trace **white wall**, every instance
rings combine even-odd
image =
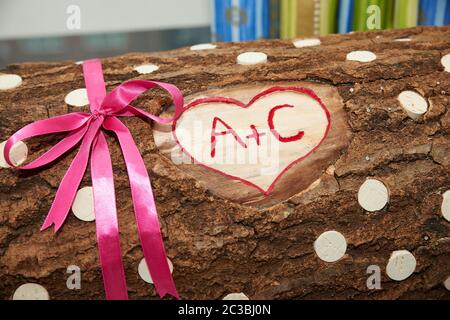
[[[72,35],[91,33],[150,30],[205,26],[210,25],[210,0],[0,0],[0,39],[14,39],[28,37]],[[66,12],[69,5],[78,5],[81,10],[81,30],[69,30],[66,26],[66,22],[69,16]]]

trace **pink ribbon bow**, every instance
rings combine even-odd
[[[179,115],[183,108],[183,96],[178,88],[171,84],[142,80],[131,80],[125,82],[107,94],[100,59],[83,62],[83,71],[91,113],[76,112],[31,123],[18,131],[9,138],[4,149],[4,157],[8,164],[14,166],[9,157],[12,146],[18,141],[41,135],[62,132],[69,132],[67,136],[41,156],[21,169],[32,169],[41,167],[57,159],[81,141],[81,146],[61,182],[50,210],[41,229],[41,231],[55,224],[55,232],[59,230],[68,215],[91,155],[91,170],[99,254],[105,289],[107,299],[128,299],[128,295],[120,246],[112,166],[109,150],[102,128],[115,133],[123,153],[129,178],[137,226],[144,256],[158,294],[163,298],[167,293],[179,299],[168,264],[149,177],[143,160],[129,130],[117,117],[143,116],[160,123],[171,123],[173,119],[161,118],[129,105],[132,101],[145,91],[158,86],[166,90],[172,97],[175,108],[175,118]]]

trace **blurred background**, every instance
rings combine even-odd
[[[7,64],[26,61],[81,60],[96,57],[102,57],[137,51],[158,51],[214,41],[244,41],[263,38],[303,38],[336,33],[410,27],[418,25],[450,25],[450,0],[181,0],[135,0],[119,1],[97,0],[0,0],[0,69]]]

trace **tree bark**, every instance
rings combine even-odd
[[[187,48],[157,53],[134,53],[102,60],[108,91],[128,79],[146,79],[172,83],[180,88],[185,96],[200,95],[209,89],[282,82],[302,82],[330,86],[339,94],[350,134],[348,143],[332,161],[318,168],[314,183],[296,188],[294,193],[263,206],[248,205],[205,185],[197,175],[171,161],[155,144],[151,123],[137,118],[123,119],[135,138],[152,180],[167,253],[174,266],[173,276],[182,299],[219,299],[229,293],[242,292],[252,299],[450,299],[450,294],[442,284],[450,275],[450,224],[441,215],[442,194],[450,188],[450,75],[441,64],[441,57],[450,53],[450,27],[428,27],[402,30],[323,36],[321,46],[297,49],[287,40],[264,40],[242,43],[219,43],[216,50],[192,51]],[[56,190],[77,150],[73,150],[61,159],[43,169],[26,172],[0,168],[0,299],[10,299],[17,287],[26,282],[39,283],[47,289],[52,299],[103,299],[104,293],[98,257],[94,223],[80,221],[70,214],[62,229],[57,234],[39,229],[50,207]],[[26,63],[11,65],[1,72],[18,74],[25,80],[19,88],[0,92],[0,140],[4,141],[13,133],[30,122],[79,110],[64,103],[65,94],[84,85],[81,66],[71,61],[53,63]],[[142,253],[138,238],[125,166],[116,139],[108,135],[108,141],[113,161],[122,250],[130,299],[157,298],[153,287],[140,279],[137,269]],[[357,201],[358,189],[368,176],[379,179],[389,188],[389,204],[381,211],[367,214]],[[329,230],[337,230],[345,236],[348,245],[345,256],[337,262],[329,263],[320,260],[315,253],[313,243],[320,234]],[[402,249],[409,250],[417,260],[415,272],[406,280],[397,282],[389,279],[385,271],[391,252]],[[429,111],[418,120],[409,119],[396,98],[403,90],[416,90],[428,100]],[[170,98],[160,90],[153,90],[140,98],[133,104],[157,115],[170,105]],[[236,65],[236,55],[245,51],[262,51],[268,55],[268,63],[250,66]],[[27,141],[31,160],[61,138],[54,135]],[[347,52],[366,49],[377,54],[377,60],[364,64],[346,61]],[[81,267],[81,290],[69,290],[66,285],[68,265]],[[367,288],[367,267],[376,264],[381,268],[381,290]],[[139,75],[132,67],[145,63],[155,63],[161,68],[152,74]],[[81,186],[92,185],[87,171]],[[411,42],[398,42],[393,39],[411,37]]]

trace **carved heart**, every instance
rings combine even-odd
[[[330,113],[314,91],[305,88],[276,86],[263,91],[255,96],[246,104],[230,98],[217,97],[197,99],[190,103],[173,124],[172,132],[177,143],[196,163],[234,179],[239,180],[258,189],[266,195],[272,191],[278,179],[295,164],[309,156],[322,144],[330,129]]]

